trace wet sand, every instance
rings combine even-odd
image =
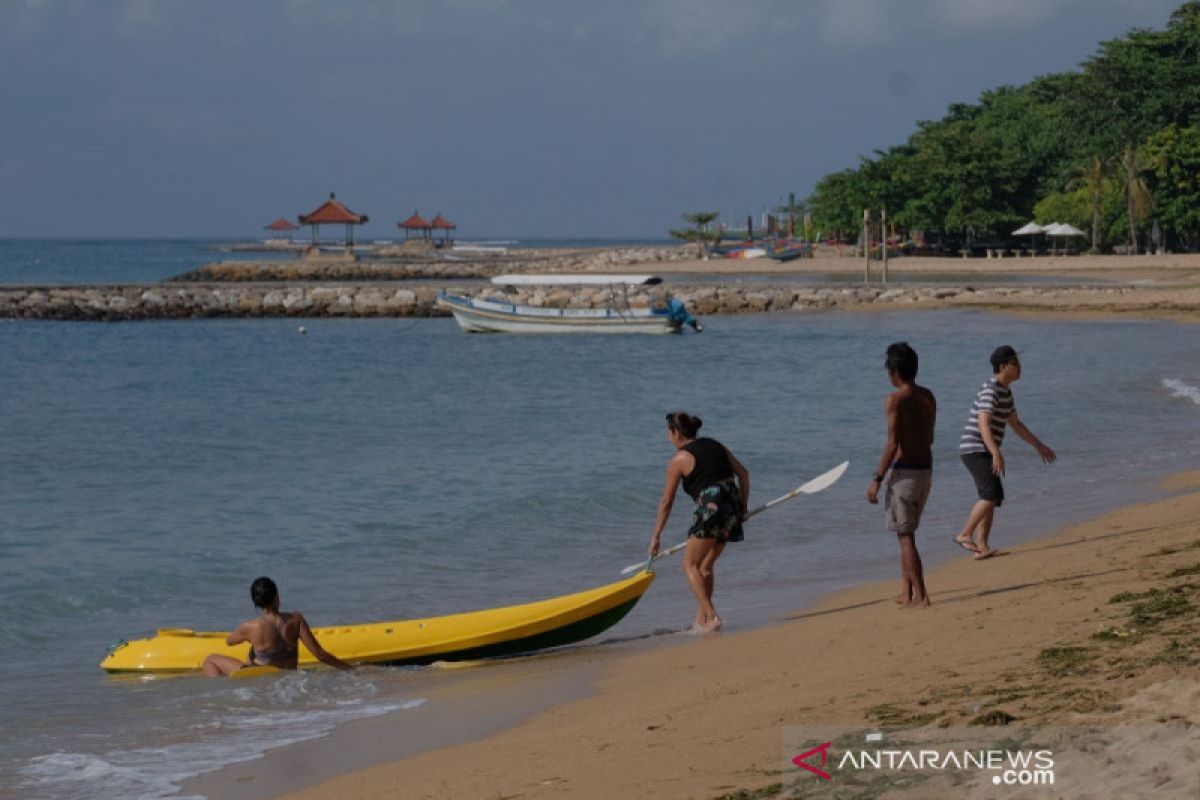
[[[1200,684],[1195,669],[1200,642],[1200,528],[1200,474],[1199,470],[1164,481],[1165,499],[1123,509],[1011,549],[1011,554],[979,563],[965,557],[931,571],[927,578],[934,605],[926,610],[903,610],[891,602],[899,582],[887,581],[848,589],[766,628],[735,634],[713,634],[676,646],[620,656],[605,665],[593,696],[547,709],[514,727],[474,741],[347,773],[288,796],[294,800],[322,798],[612,798],[746,798],[737,791],[764,790],[754,797],[772,797],[799,776],[784,767],[782,737],[786,727],[801,725],[822,729],[993,731],[970,723],[998,711],[1024,726],[1101,724],[1116,732],[1112,747],[1133,748],[1148,726],[1170,723],[1195,735]],[[1121,779],[1094,769],[1066,771],[1056,790],[1067,797],[1137,796],[1138,786],[1157,785],[1160,797],[1194,777],[1194,750],[1186,740],[1182,756],[1161,764],[1153,758],[1120,764]],[[360,761],[351,754],[374,738],[405,734],[386,725],[410,726],[410,717],[398,717],[375,726],[325,741],[324,766],[350,769]],[[918,789],[893,788],[875,797],[971,797],[963,786],[940,785],[936,780]],[[223,781],[252,780],[261,791],[274,778],[259,765],[241,765]],[[1002,522],[993,543],[1004,546]],[[207,786],[221,797],[219,781]]]

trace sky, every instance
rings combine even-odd
[[[857,165],[860,157],[905,141],[919,120],[940,118],[950,103],[975,101],[982,91],[1076,68],[1100,43],[1136,27],[1162,28],[1178,0],[502,0],[0,0],[0,238],[183,237],[255,238],[271,220],[311,212],[333,191],[351,210],[371,216],[360,240],[396,238],[395,224],[417,210],[428,219],[440,211],[459,225],[459,238],[663,238],[686,211],[714,210],[741,220],[795,194],[805,198],[822,175]]]

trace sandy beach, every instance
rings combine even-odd
[[[1062,797],[1137,797],[1149,785],[1166,797],[1198,797],[1193,713],[1200,691],[1195,675],[1198,628],[1195,608],[1200,539],[1193,521],[1200,512],[1200,471],[1164,483],[1165,499],[1123,509],[1015,547],[1004,557],[978,563],[966,558],[940,566],[927,575],[934,606],[924,611],[899,610],[891,601],[899,582],[886,581],[845,590],[763,629],[714,635],[606,660],[588,698],[551,707],[505,730],[481,733],[482,738],[340,775],[287,797],[296,800],[323,798],[761,798],[779,796],[829,797],[797,782],[806,775],[786,762],[783,740],[790,729],[867,732],[956,731],[968,739],[1026,726],[1099,726],[1131,732],[1106,746],[1127,749],[1148,725],[1184,732],[1180,759],[1170,763],[1145,752],[1122,779],[1093,766],[1066,769],[1059,787]],[[1094,295],[1088,304],[1071,295],[1000,293],[932,301],[931,307],[975,306],[996,310],[1111,317],[1124,311],[1194,321],[1200,302],[1200,259],[1192,255],[1144,261],[1120,257],[991,260],[986,268],[1062,272],[1067,262],[1075,279],[1145,280],[1135,299],[1120,293]],[[939,776],[914,786],[878,784],[865,796],[919,798],[989,796],[992,785]],[[209,789],[235,779],[271,786],[271,764],[245,765],[197,785]],[[893,260],[892,270],[964,272],[964,262],[953,259]],[[655,265],[659,271],[721,275],[722,264],[683,261]],[[861,269],[861,261],[816,258],[800,267],[821,271]],[[336,739],[339,748],[358,749],[350,730]],[[683,580],[668,566],[661,580]],[[983,278],[984,261],[966,262]],[[338,760],[330,749],[325,769]],[[950,535],[929,529],[920,536]]]
[[[888,259],[889,274],[974,274],[984,278],[990,274],[1055,274],[1081,279],[1106,277],[1111,279],[1200,282],[1200,254],[1124,255],[1086,255],[989,258],[929,257],[897,257]],[[853,256],[819,252],[814,258],[780,262],[767,258],[750,259],[694,258],[655,262],[652,270],[661,273],[706,273],[730,275],[749,272],[772,273],[813,272],[863,278],[865,268],[864,260]],[[611,271],[635,272],[646,269],[647,265],[618,265],[611,266]],[[878,280],[882,270],[881,261],[870,261],[873,279]]]
[[[1061,769],[1055,797],[1195,797],[1195,729],[1200,687],[1195,675],[1200,559],[1200,475],[1199,471],[1176,476],[1160,486],[1167,496],[1067,528],[1050,537],[1010,548],[1010,554],[979,563],[964,557],[927,574],[934,606],[927,610],[901,610],[891,602],[897,582],[887,581],[844,590],[767,628],[735,634],[718,634],[613,660],[589,698],[546,710],[512,728],[476,741],[345,774],[287,797],[296,800],[339,798],[763,798],[806,787],[802,770],[787,767],[782,736],[792,725],[820,731],[947,731],[998,739],[1009,726],[1103,726],[1115,752],[1134,748],[1150,725],[1176,744],[1105,769]],[[916,786],[880,784],[864,797],[993,797],[991,783],[965,784],[936,775]],[[242,780],[269,781],[246,764],[237,770]],[[680,579],[672,569],[662,579]]]

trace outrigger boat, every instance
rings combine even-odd
[[[476,298],[441,292],[437,294],[437,306],[450,310],[463,332],[520,333],[637,333],[660,334],[680,332],[684,323],[693,324],[693,320],[676,299],[662,307],[636,308],[629,306],[628,293],[629,286],[656,286],[662,283],[661,277],[649,276],[569,274],[548,275],[503,275],[492,278],[494,284],[508,286],[603,286],[608,288],[608,302],[605,308],[562,308],[515,304],[498,297]]]
[[[421,619],[314,628],[314,634],[324,648],[344,661],[381,665],[418,665],[441,661],[460,661],[518,654],[574,643],[597,635],[617,623],[631,610],[653,582],[654,573],[647,570],[627,579],[589,590],[527,604]],[[99,666],[110,673],[184,673],[200,671],[206,656],[217,652],[246,662],[250,645],[226,646],[227,632],[199,632],[188,629],[159,629],[154,636],[115,644]],[[319,663],[301,646],[298,661],[302,669]]]

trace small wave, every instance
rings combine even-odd
[[[1194,404],[1200,405],[1200,387],[1190,385],[1181,380],[1173,378],[1163,378],[1162,385],[1170,392],[1172,396],[1189,400]]]
[[[102,753],[57,752],[32,758],[19,768],[25,787],[36,791],[38,796],[63,800],[82,800],[99,796],[130,798],[134,800],[204,800],[193,796],[177,795],[185,780],[237,763],[258,759],[269,750],[324,736],[340,724],[422,706],[427,700],[419,699],[373,705],[342,701],[334,709],[235,714],[208,728],[219,731],[218,736],[199,741]]]

